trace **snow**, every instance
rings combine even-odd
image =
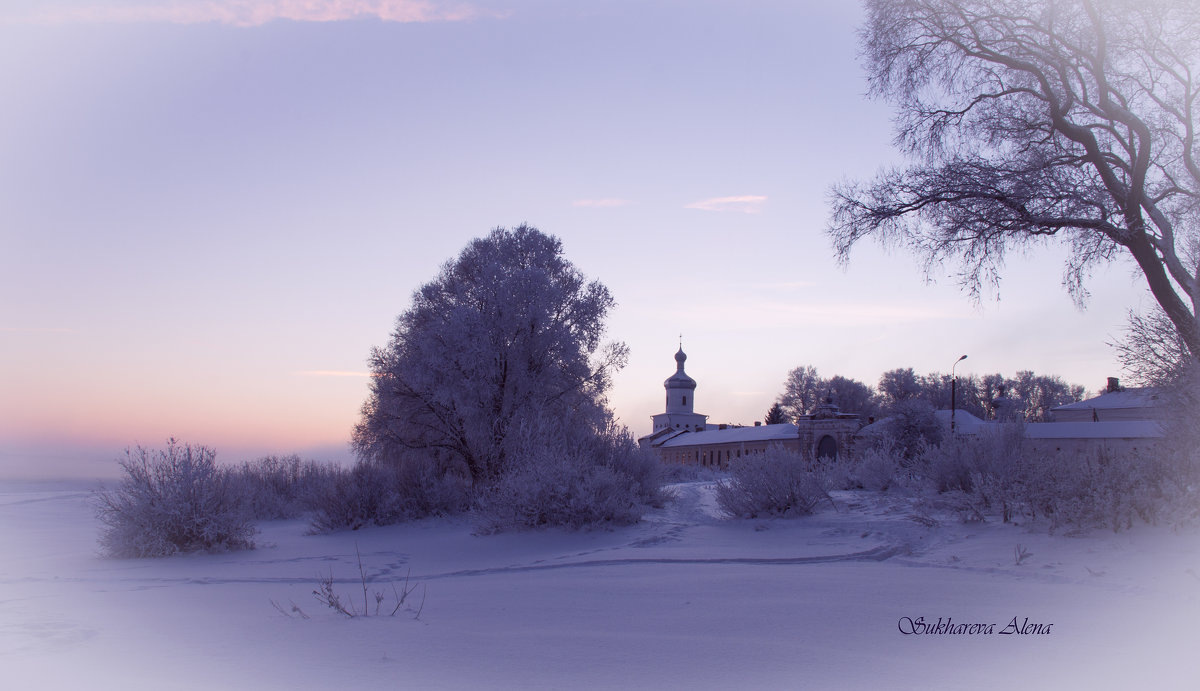
[[[793,440],[799,438],[799,428],[793,423],[781,423],[777,424],[729,428],[723,429],[706,429],[702,431],[686,433],[662,443],[662,447],[684,446],[709,444],[771,441],[772,440]]]
[[[1076,422],[1050,422],[1029,424],[1024,427],[1026,437],[1032,439],[1151,439],[1162,438],[1163,434],[1159,423],[1151,420],[1122,420],[1118,421]]]
[[[999,688],[1196,689],[1200,678],[1196,624],[1200,617],[1200,532],[1194,527],[1145,526],[1073,537],[1046,534],[1043,527],[961,523],[953,515],[923,512],[903,496],[857,492],[835,493],[838,505],[801,520],[730,520],[717,513],[711,481],[674,485],[678,500],[629,528],[580,532],[552,530],[475,537],[466,519],[442,519],[328,535],[307,535],[304,521],[263,522],[256,550],[158,559],[109,560],[96,555],[97,526],[82,488],[7,485],[0,488],[0,684],[10,689],[404,688],[436,689]],[[310,593],[331,569],[343,598],[361,598],[356,548],[373,583],[386,592],[409,573],[422,613],[348,619],[318,605]],[[993,635],[903,635],[898,626],[902,618],[995,624]],[[1051,625],[1049,635],[999,635],[1013,619]],[[295,603],[312,618],[287,618],[272,603]]]
[[[1146,414],[1152,414],[1154,408],[1161,405],[1166,401],[1160,401],[1161,389],[1157,387],[1144,387],[1102,392],[1100,395],[1088,399],[1058,406],[1052,409],[1053,413],[1080,411],[1119,409],[1127,408],[1132,409],[1146,409]]]

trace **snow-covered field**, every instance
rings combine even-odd
[[[778,688],[1017,689],[1200,689],[1200,530],[1145,526],[1070,538],[1003,524],[964,525],[951,515],[920,516],[904,498],[864,493],[838,493],[839,509],[797,520],[728,520],[716,511],[710,482],[675,485],[678,500],[635,526],[608,531],[547,531],[474,537],[466,520],[437,520],[330,535],[307,535],[304,521],[264,522],[255,551],[116,561],[96,556],[97,526],[83,489],[9,484],[0,488],[0,689],[494,689],[765,689]],[[311,593],[331,570],[342,598],[362,600],[356,548],[376,591],[410,574],[421,613],[348,619],[316,603]],[[974,633],[905,634],[925,623],[980,624]],[[311,618],[284,617],[271,603],[295,604]],[[1036,623],[1049,633],[1006,633],[1013,621],[1028,630]]]

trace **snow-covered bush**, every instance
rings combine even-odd
[[[662,462],[653,452],[641,449],[626,428],[610,423],[590,440],[600,465],[620,476],[627,477],[633,481],[633,489],[636,501],[644,507],[662,507],[668,500],[670,496],[663,490],[664,470]]]
[[[870,491],[885,491],[895,485],[901,466],[900,455],[885,445],[876,445],[864,449],[858,456],[849,462],[842,462],[848,481],[845,486],[863,489]]]
[[[579,528],[604,524],[627,524],[637,522],[647,506],[659,506],[667,499],[661,487],[662,469],[656,457],[639,449],[626,430],[609,423],[597,431],[585,425],[569,426],[554,424],[544,416],[524,423],[510,438],[508,470],[477,494],[474,509],[478,532],[489,533],[512,529],[560,526]]]
[[[317,533],[348,529],[355,530],[368,525],[384,525],[431,516],[464,512],[470,503],[466,481],[451,472],[444,471],[423,457],[416,457],[403,464],[361,461],[351,468],[338,470],[313,501],[312,527]]]
[[[922,399],[911,399],[895,404],[893,416],[886,422],[886,433],[888,445],[905,459],[916,459],[929,447],[938,445],[942,441],[943,433],[942,425],[937,418],[932,404]]]
[[[774,447],[765,453],[745,456],[730,463],[730,480],[717,485],[716,499],[722,511],[734,517],[751,518],[767,516],[799,516],[811,514],[821,501],[832,501],[822,481],[823,476],[799,454]]]
[[[726,478],[728,474],[725,470],[715,466],[707,466],[696,463],[661,462],[661,479],[664,484],[703,481],[713,481]]]
[[[1006,480],[1021,472],[1021,467],[1033,458],[1021,423],[999,425],[983,430],[974,435],[958,435],[947,438],[940,444],[928,447],[919,455],[912,467],[913,471],[939,492],[958,491],[970,492],[974,489],[973,477],[978,474],[997,477]]]
[[[1163,496],[1163,502],[1170,520],[1175,523],[1200,522],[1200,431],[1193,429],[1189,434],[1162,449],[1159,458],[1162,481],[1160,486]]]
[[[257,519],[276,519],[295,518],[314,507],[317,499],[327,493],[341,468],[333,464],[302,460],[296,455],[284,456],[269,456],[246,462],[232,471],[252,516]]]
[[[513,529],[559,526],[577,529],[602,524],[626,525],[640,520],[643,508],[638,500],[636,482],[629,477],[603,465],[588,462],[575,457],[555,456],[550,451],[516,462],[512,468],[477,497],[474,511],[478,532],[487,534]]]
[[[1164,495],[1164,502],[1169,508],[1169,520],[1176,523],[1193,521],[1200,522],[1200,425],[1196,425],[1197,413],[1200,409],[1200,367],[1193,366],[1186,369],[1168,390],[1166,403],[1171,413],[1162,425],[1163,439],[1156,454],[1162,476],[1161,488]]]
[[[1161,465],[1155,456],[1131,451],[1115,451],[1102,448],[1079,454],[1056,454],[1031,467],[1025,483],[1024,509],[1029,516],[1048,518],[1052,530],[1063,528],[1075,531],[1084,531],[1094,528],[1110,528],[1115,532],[1132,527],[1135,516],[1149,523],[1157,522],[1160,512],[1169,507],[1162,490],[1163,475]]]
[[[986,516],[998,514],[1002,521],[1044,520],[1052,530],[1086,531],[1094,528],[1129,529],[1135,517],[1151,523],[1179,505],[1178,485],[1172,482],[1167,448],[1152,453],[1115,450],[1101,447],[1074,453],[1035,453],[1027,442],[1020,425],[1004,425],[976,436],[952,439],[923,453],[919,467],[931,489],[952,495],[966,520],[983,520]]]
[[[190,551],[252,548],[254,528],[229,470],[215,465],[215,451],[205,446],[184,444],[170,438],[165,449],[147,449],[140,446],[126,450],[126,458],[119,462],[125,474],[114,490],[99,489],[93,495],[94,508],[103,527],[99,540],[103,552],[114,557],[155,557]]]
[[[317,532],[327,532],[346,529],[356,530],[367,525],[384,525],[397,522],[400,514],[399,499],[394,489],[394,473],[389,467],[369,462],[359,462],[354,467],[338,472],[322,494],[317,497],[313,508],[312,529]]]

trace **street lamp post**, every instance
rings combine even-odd
[[[955,372],[955,369],[958,363],[967,358],[967,355],[964,354],[957,359],[952,367],[952,383],[951,428],[952,435],[956,429],[956,386],[957,380]]]

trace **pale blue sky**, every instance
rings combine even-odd
[[[842,177],[865,177],[895,161],[887,104],[866,102],[855,40],[856,4],[791,1],[482,2],[182,0],[178,2],[57,0],[9,4],[0,14],[0,234],[0,390],[0,462],[13,471],[56,457],[110,461],[127,443],[159,444],[169,435],[217,446],[225,459],[330,446],[340,455],[366,393],[365,358],[387,335],[415,289],[474,237],[525,221],[562,238],[571,261],[610,287],[619,304],[609,332],[633,350],[610,398],[620,418],[638,434],[647,432],[682,331],[699,410],[717,421],[748,423],[764,415],[790,367],[805,364],[872,383],[894,366],[944,371],[965,351],[962,372],[1045,371],[1094,389],[1118,369],[1106,341],[1119,332],[1126,309],[1143,303],[1142,288],[1127,264],[1097,274],[1088,311],[1078,312],[1061,286],[1057,257],[1012,258],[997,301],[973,306],[948,276],[926,286],[915,258],[864,244],[847,271],[836,266],[825,228],[827,188]],[[367,11],[420,21],[383,21]]]

